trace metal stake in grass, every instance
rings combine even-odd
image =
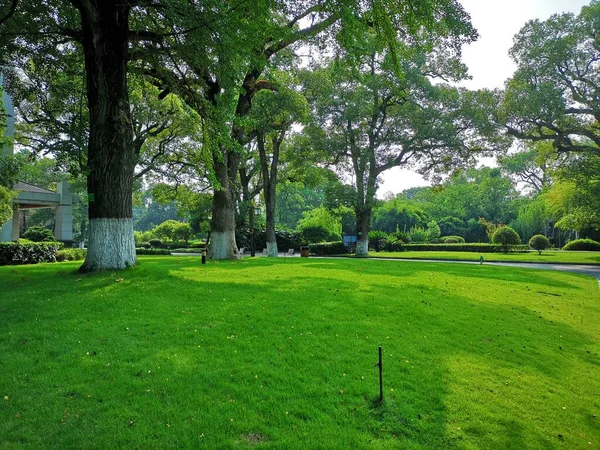
[[[380,386],[379,393],[379,401],[383,403],[383,382],[382,361],[382,348],[380,345],[378,350],[379,356],[379,362],[374,365],[374,367],[377,366],[379,367],[379,382]]]

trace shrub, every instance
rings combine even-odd
[[[33,242],[55,242],[56,240],[52,231],[44,227],[38,226],[32,226],[22,235],[27,239]]]
[[[301,234],[303,242],[310,244],[312,243],[331,242],[341,240],[341,236],[320,225],[315,225],[313,226],[307,226],[302,229]]]
[[[520,237],[515,230],[508,226],[502,226],[495,230],[492,236],[492,243],[501,244],[505,253],[508,252],[509,245],[516,245],[521,243]]]
[[[600,242],[590,239],[578,239],[568,242],[563,248],[563,250],[590,251],[600,251]]]
[[[348,253],[346,249],[343,245],[343,241],[338,241],[334,242],[329,242],[313,244],[309,244],[309,249],[310,253],[314,253],[316,255],[332,255],[343,254]]]
[[[44,262],[55,262],[57,252],[64,248],[64,244],[60,242],[40,242],[26,243],[0,242],[0,265],[34,264]]]
[[[156,239],[157,237],[150,231],[134,231],[134,237],[137,248],[138,247],[143,246],[140,244],[149,242],[152,239]]]
[[[465,239],[461,236],[455,235],[451,235],[453,236],[445,236],[441,238],[443,244],[444,243],[465,243]]]
[[[542,251],[550,247],[551,245],[547,237],[539,234],[538,235],[534,235],[529,241],[529,247],[535,250],[537,250],[540,255],[541,255]]]
[[[140,244],[139,242],[139,247],[144,248],[150,248],[151,246],[152,245],[148,242],[141,242]]]
[[[373,248],[377,252],[382,250],[386,250],[386,246],[389,238],[388,234],[382,231],[378,230],[373,230],[368,233],[369,248]]]
[[[152,247],[156,247],[157,248],[161,246],[162,245],[162,241],[159,239],[150,239],[149,242]]]
[[[406,243],[410,243],[411,239],[408,233],[403,232],[399,231],[396,231],[392,233],[391,232],[390,237],[393,242],[399,241],[400,242]]]
[[[67,249],[59,250],[56,254],[56,262],[69,261],[76,261],[85,259],[87,253],[86,249],[71,248]]]
[[[428,237],[427,231],[422,227],[412,227],[409,231],[408,235],[409,234],[411,242],[416,243],[421,243],[426,242],[426,241]]]

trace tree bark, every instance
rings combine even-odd
[[[239,155],[225,148],[220,155],[215,154],[213,157],[213,163],[216,177],[220,185],[214,192],[211,227],[211,240],[209,248],[209,258],[217,260],[228,259],[236,259],[240,257],[235,237],[235,206],[236,200],[235,181],[237,173],[237,167],[239,163]]]
[[[136,264],[135,244],[133,234],[132,188],[135,162],[136,162],[127,83],[128,40],[129,28],[128,23],[130,8],[126,2],[99,0],[84,0],[74,3],[81,14],[88,103],[90,114],[90,131],[88,149],[88,177],[87,181],[89,205],[89,235],[87,256],[79,271],[85,272],[104,269],[119,269]]]
[[[280,134],[272,137],[273,152],[270,169],[265,147],[265,135],[261,133],[257,136],[257,141],[261,166],[266,213],[266,234],[267,256],[272,257],[278,257],[278,247],[276,239],[275,217],[276,203],[276,190],[278,170],[278,162],[281,144],[285,136],[284,130]]]

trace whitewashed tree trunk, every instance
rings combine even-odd
[[[133,236],[133,219],[111,219],[97,218],[95,219],[90,219],[89,228],[89,239],[87,253],[85,261],[80,270],[86,272],[107,269],[122,269],[136,264],[135,242]]]
[[[356,251],[355,255],[358,257],[367,257],[368,255],[368,238],[364,239],[357,240],[356,245]]]
[[[276,240],[275,242],[268,242],[266,243],[267,247],[267,256],[270,257],[278,257],[278,248]]]
[[[209,254],[211,259],[217,260],[230,259],[235,259],[240,257],[239,252],[236,246],[235,233],[232,231],[211,231],[210,249]]]

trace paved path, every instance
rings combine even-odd
[[[600,284],[600,265],[569,264],[551,263],[535,263],[513,262],[484,262],[484,265],[491,265],[513,267],[548,270],[554,270],[578,273],[589,275],[598,279]],[[399,261],[424,262],[439,263],[448,263],[479,264],[479,262],[454,260],[435,260],[415,259],[385,258],[371,258],[374,259],[379,259]]]

